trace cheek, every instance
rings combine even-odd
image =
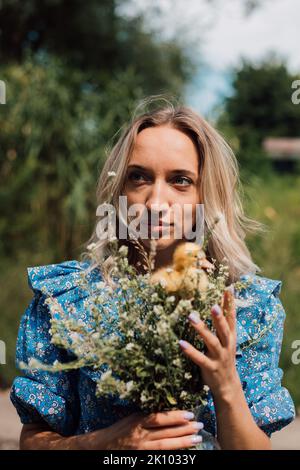
[[[140,193],[135,190],[130,189],[125,187],[125,189],[122,194],[122,195],[127,197],[127,204],[129,208],[132,204],[142,204],[144,203],[144,199],[141,193]]]
[[[193,195],[189,195],[189,197],[184,198],[180,203],[181,207],[182,215],[181,219],[183,224],[190,227],[196,222],[196,214],[197,204],[200,204],[199,199],[197,194]]]

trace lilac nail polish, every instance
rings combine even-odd
[[[222,311],[220,306],[217,304],[215,304],[212,308],[212,313],[216,315],[217,316],[221,315]]]
[[[230,291],[234,296],[235,290],[234,289],[234,285],[232,284],[229,286],[228,286],[227,290]]]
[[[188,344],[187,342],[183,340],[179,340],[179,342],[180,346],[184,349],[187,349],[189,345]]]
[[[202,436],[198,435],[195,435],[191,437],[192,444],[193,443],[198,443],[202,442]]]
[[[199,315],[197,313],[193,312],[189,314],[188,317],[193,323],[198,324],[200,321]]]
[[[193,412],[185,412],[183,415],[184,418],[188,420],[190,420],[194,419],[195,416]]]
[[[202,430],[204,428],[204,424],[201,422],[195,422],[194,424],[193,422],[193,427],[197,430]]]

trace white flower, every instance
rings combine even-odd
[[[181,360],[178,358],[174,359],[172,362],[175,366],[180,367],[181,364]]]
[[[140,399],[142,403],[147,401],[147,397],[144,391],[143,391],[141,395],[140,394]]]
[[[88,245],[87,248],[90,252],[91,251],[95,249],[96,245],[96,243],[92,243]]]
[[[151,296],[151,301],[153,301],[153,302],[158,300],[158,298],[159,298],[157,293],[153,293]]]
[[[128,251],[128,247],[126,245],[122,245],[119,249],[119,253],[122,255],[127,255]]]
[[[183,300],[183,299],[179,301],[180,306],[183,308],[187,308],[187,309],[191,308],[191,301],[189,300]]]
[[[164,334],[168,332],[169,328],[168,324],[166,323],[168,322],[163,321],[159,321],[157,324],[157,330],[158,334],[163,336]]]
[[[163,307],[160,305],[155,305],[153,308],[154,314],[155,312],[158,316],[159,315],[163,314]]]
[[[108,171],[107,175],[110,177],[115,177],[116,176],[116,172],[114,171]]]
[[[167,285],[167,281],[165,279],[161,278],[159,281],[159,282],[162,287],[166,287]]]
[[[127,392],[130,392],[132,389],[134,385],[134,383],[132,380],[126,383],[126,388]]]
[[[102,373],[100,380],[104,380],[108,378],[112,375],[112,370],[108,369],[110,370],[105,371],[107,372]]]
[[[76,342],[80,340],[80,337],[78,333],[76,332],[74,332],[70,334],[70,339],[74,342]]]
[[[174,269],[169,267],[164,270],[168,273],[174,272],[173,271]]]

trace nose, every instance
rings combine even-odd
[[[149,193],[147,196],[145,204],[148,214],[153,214],[154,217],[160,218],[164,219],[169,211],[169,207],[168,194],[163,182],[158,180],[149,188]]]

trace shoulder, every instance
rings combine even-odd
[[[252,297],[255,301],[261,302],[268,301],[270,297],[274,296],[278,298],[281,291],[282,285],[282,281],[265,277],[255,274],[245,274],[240,276],[241,287],[237,289],[242,298],[249,299]],[[239,285],[239,281],[237,284]]]
[[[280,296],[282,285],[282,281],[253,274],[245,274],[240,277],[240,281],[236,282],[235,297],[236,301],[237,323],[238,332],[240,331],[240,337],[237,341],[241,344],[260,337],[261,333],[266,333],[262,336],[272,342],[277,338],[279,343],[281,341],[286,314],[279,296]]]
[[[254,274],[246,274],[241,276],[239,281],[235,285],[235,295],[237,307],[244,309],[252,310],[252,315],[260,316],[267,310],[276,306],[283,311],[283,308],[281,303],[280,296],[282,285],[282,281]]]
[[[19,328],[17,346],[17,357],[26,356],[24,355],[39,357],[42,353],[43,359],[45,356],[53,357],[54,347],[50,340],[50,336],[49,332],[51,325],[52,316],[61,315],[76,319],[84,318],[85,314],[84,301],[89,296],[90,290],[82,287],[82,275],[83,273],[91,286],[103,278],[98,270],[94,270],[89,274],[90,263],[73,260],[68,260],[60,263],[27,267],[28,284],[34,294],[29,304],[22,315]],[[35,351],[39,347],[42,351]],[[53,303],[49,304],[51,298]]]
[[[83,318],[85,314],[84,302],[89,296],[92,290],[103,278],[98,268],[91,270],[91,265],[89,261],[67,260],[60,263],[27,267],[28,284],[34,294],[33,298],[23,317],[23,322],[27,328],[29,322],[36,326],[50,321],[51,316],[61,314],[75,318]],[[50,307],[51,298],[52,303]]]
[[[34,293],[47,293],[55,295],[72,288],[76,286],[80,277],[80,274],[89,269],[90,265],[89,262],[83,262],[76,260],[69,260],[58,263],[31,267],[27,267],[28,284]]]
[[[87,295],[83,288],[83,278],[87,283],[90,288],[96,283],[103,280],[103,276],[98,268],[92,269],[89,261],[68,260],[59,263],[37,266],[27,267],[28,285],[37,297],[47,298],[52,297],[59,298],[60,302],[71,301],[75,301]]]

